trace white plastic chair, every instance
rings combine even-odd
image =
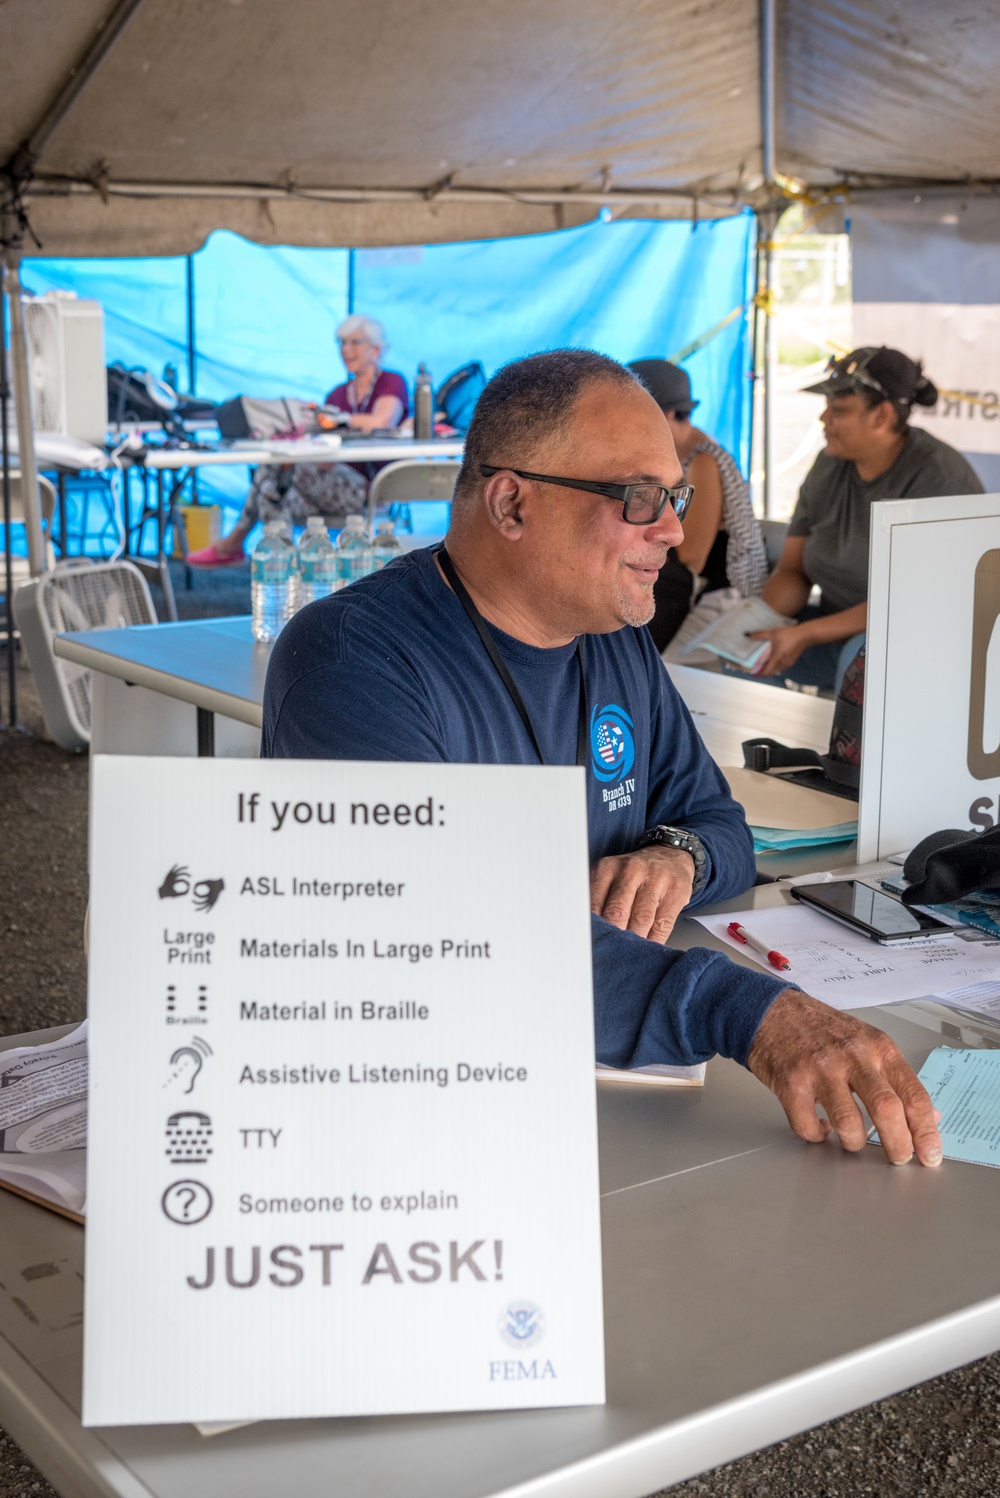
[[[408,504],[424,502],[450,503],[461,464],[459,459],[404,459],[387,465],[372,479],[368,501],[368,522],[370,530],[374,527],[376,511],[382,507],[394,504]]]
[[[787,522],[772,520],[762,520],[758,522],[764,543],[769,569],[773,571],[778,561],[786,539],[789,527]]]

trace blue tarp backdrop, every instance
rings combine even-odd
[[[295,395],[318,400],[343,377],[333,335],[349,309],[376,316],[385,324],[391,347],[384,362],[412,383],[418,362],[426,362],[437,385],[455,368],[478,357],[489,373],[514,356],[555,346],[590,346],[622,360],[675,353],[712,328],[751,295],[753,218],[747,214],[706,223],[602,222],[559,233],[487,242],[352,251],[259,247],[228,232],[217,232],[193,258],[195,389],[203,397]],[[177,365],[186,388],[188,330],[186,258],[26,259],[21,270],[25,288],[36,294],[59,288],[99,300],[105,308],[107,358],[160,372],[167,361]],[[750,402],[747,317],[739,316],[684,362],[701,403],[695,419],[747,466]],[[246,486],[246,471],[203,470],[201,496],[238,504]]]

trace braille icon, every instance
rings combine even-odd
[[[165,1152],[171,1163],[178,1165],[195,1164],[205,1164],[213,1152],[211,1143],[213,1131],[210,1117],[202,1112],[186,1111],[173,1114],[167,1119],[166,1132],[167,1148]]]
[[[166,1006],[168,1015],[175,1013],[176,1003],[176,986],[172,984],[167,986],[166,999]]]
[[[206,1013],[208,998],[206,985],[203,984],[198,986],[198,991],[197,1002],[199,1015]]]

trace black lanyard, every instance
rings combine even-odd
[[[540,763],[545,766],[546,762],[529,714],[520,692],[484,620],[459,576],[445,547],[441,546],[438,555],[444,574],[479,636],[519,715]],[[580,683],[576,764],[585,768],[588,760],[588,727],[583,639],[581,635],[577,640],[576,651]]]

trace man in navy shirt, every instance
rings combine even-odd
[[[853,1092],[869,1107],[889,1159],[939,1164],[941,1152],[930,1099],[887,1035],[707,948],[676,952],[664,945],[681,910],[739,894],[755,879],[752,843],[742,812],[706,751],[644,628],[653,612],[653,585],[671,547],[683,537],[679,517],[687,498],[667,422],[633,374],[598,353],[568,349],[521,360],[499,371],[480,398],[468,436],[445,548],[410,552],[382,572],[302,611],[285,629],[274,649],[266,684],[262,752],[267,757],[585,765],[587,780],[597,1058],[617,1066],[700,1061],[717,1052],[740,1061],[776,1092],[799,1136],[819,1142],[833,1129],[846,1148],[860,1149],[866,1134]]]

